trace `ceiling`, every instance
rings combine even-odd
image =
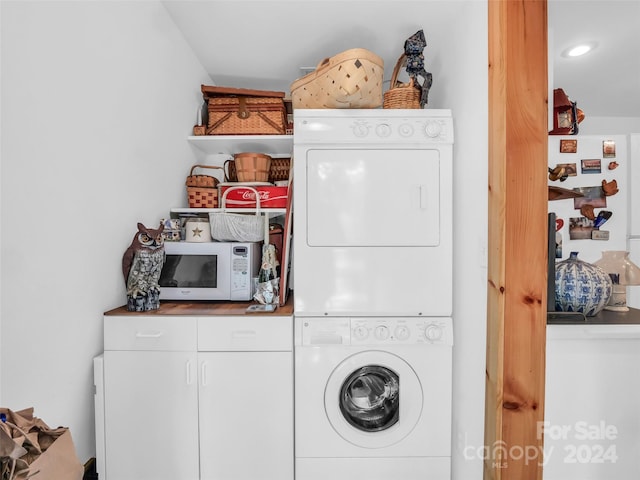
[[[554,87],[561,88],[584,111],[586,116],[611,117],[640,117],[640,27],[640,0],[584,0],[580,1],[564,0],[548,0],[548,11],[550,38],[549,55],[552,55]],[[593,42],[598,45],[593,51],[582,57],[566,58],[561,55],[566,48],[585,42]]]
[[[422,28],[429,38],[447,38],[450,24],[461,10],[479,0],[415,0],[411,1],[305,0],[204,0],[188,1],[172,0],[162,2],[216,85],[289,91],[290,82],[300,77],[326,57],[356,46],[369,49],[384,58],[385,72],[393,70],[386,65],[395,65],[405,39]],[[640,117],[640,41],[640,0],[548,0],[548,9],[550,40],[549,55],[553,62],[553,88],[561,87],[587,116]],[[574,42],[596,42],[597,48],[585,56],[571,59],[562,57],[560,53]]]

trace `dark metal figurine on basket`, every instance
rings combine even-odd
[[[389,90],[384,93],[384,99],[383,108],[396,109],[406,108],[407,109],[417,109],[424,108],[428,102],[428,94],[432,84],[432,74],[426,71],[424,63],[424,58],[423,51],[427,44],[423,30],[420,30],[405,41],[404,47],[404,51],[396,63],[392,76]],[[398,75],[404,66],[410,79],[409,83],[404,83],[398,82]]]

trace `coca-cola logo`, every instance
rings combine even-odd
[[[245,200],[255,200],[255,194],[253,191],[247,190],[242,193],[242,199]],[[261,202],[263,200],[268,200],[269,198],[269,192],[267,191],[259,191],[260,198]]]

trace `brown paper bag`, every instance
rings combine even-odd
[[[33,408],[16,411],[0,407],[0,456],[2,460],[0,467],[0,480],[24,480],[33,478],[35,480],[81,480],[84,474],[84,468],[77,456],[70,432],[67,427],[50,428],[40,419],[33,416]]]
[[[16,480],[26,480],[27,478],[35,480],[81,480],[84,474],[84,467],[77,457],[70,430],[64,428],[64,432],[40,455],[30,464],[28,470],[23,470],[16,475]]]

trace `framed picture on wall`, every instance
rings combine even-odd
[[[593,221],[585,217],[571,217],[569,225],[569,235],[571,240],[587,239],[591,239],[593,230],[594,230]]]
[[[560,153],[576,153],[577,151],[577,140],[575,139],[561,139],[560,142]]]
[[[584,174],[601,174],[601,159],[582,159],[581,162],[581,172]]]
[[[579,187],[572,189],[575,191],[583,194],[583,196],[574,198],[574,209],[580,210],[583,205],[588,204],[596,208],[602,208],[607,206],[607,201],[601,186],[595,186],[591,187]]]
[[[610,140],[606,140],[604,141],[603,142],[603,157],[606,158],[615,158],[616,154],[615,147],[615,141]]]

